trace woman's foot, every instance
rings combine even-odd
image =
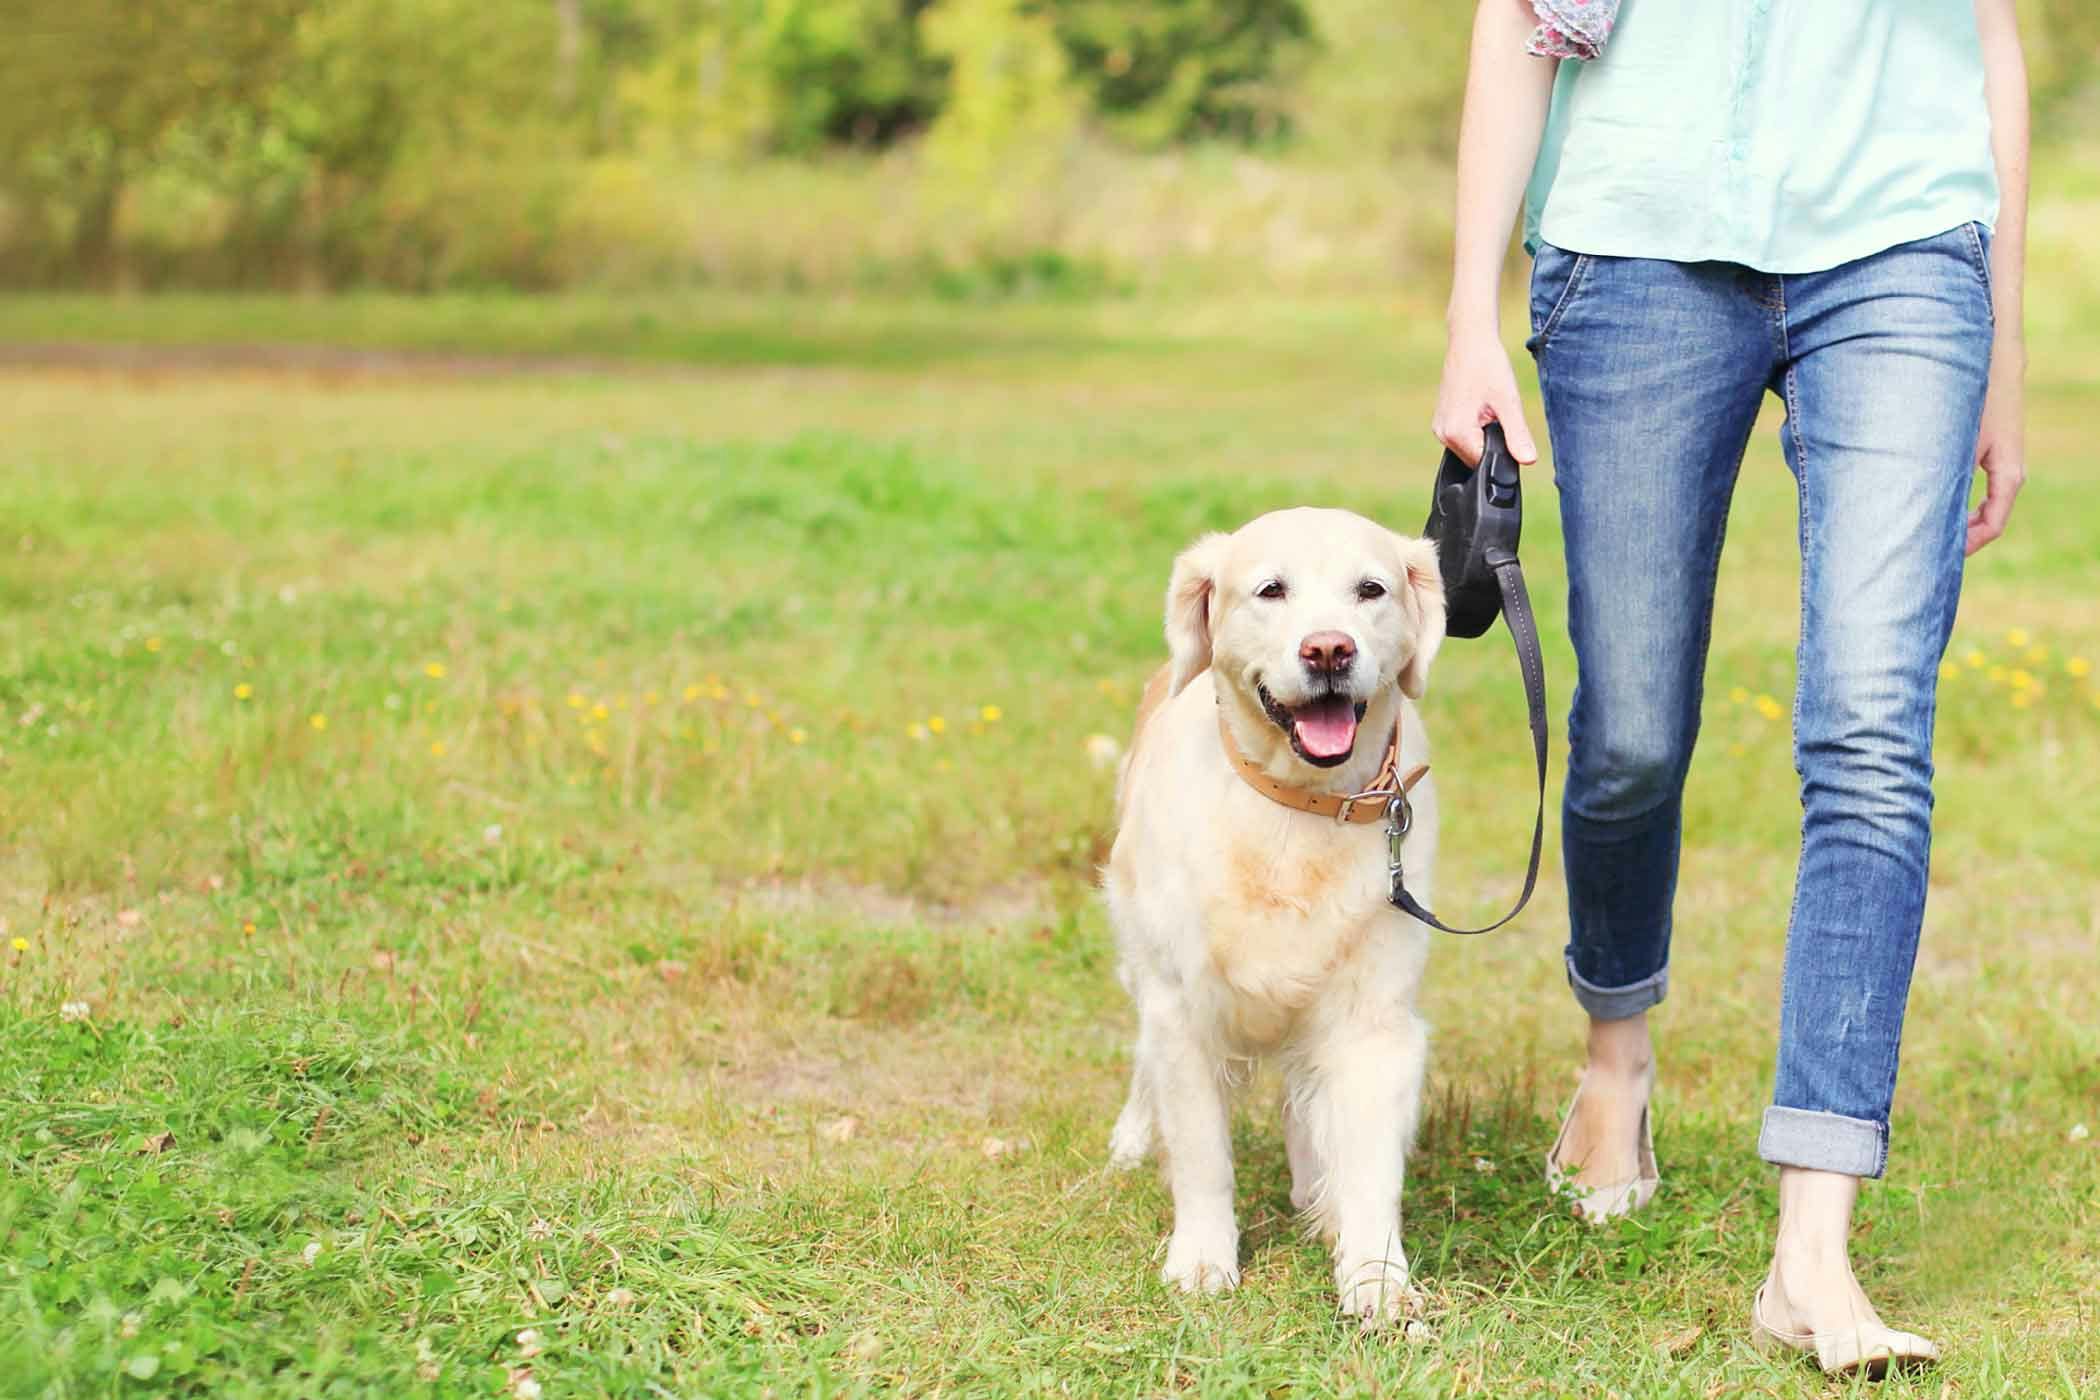
[[[1595,1224],[1631,1212],[1651,1198],[1658,1183],[1647,1114],[1654,1076],[1652,1049],[1644,1013],[1615,1021],[1591,1021],[1589,1055],[1580,1086],[1545,1166],[1550,1190],[1570,1195],[1578,1212]]]
[[[1813,1352],[1822,1371],[1833,1373],[1860,1371],[1877,1379],[1890,1368],[1909,1369],[1931,1364],[1939,1354],[1930,1340],[1886,1327],[1858,1283],[1848,1260],[1847,1241],[1859,1177],[1788,1167],[1780,1169],[1780,1228],[1770,1274],[1753,1299],[1752,1332],[1759,1344]]]

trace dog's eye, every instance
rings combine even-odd
[[[1357,595],[1361,601],[1371,601],[1385,596],[1388,590],[1382,583],[1373,579],[1367,579],[1358,584]]]
[[[1255,597],[1272,600],[1281,599],[1286,596],[1286,587],[1280,579],[1269,579],[1258,586],[1255,590]]]

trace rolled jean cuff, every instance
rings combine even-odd
[[[1606,988],[1588,982],[1576,972],[1572,957],[1564,956],[1568,981],[1577,1002],[1594,1019],[1610,1021],[1624,1019],[1638,1014],[1661,1002],[1666,997],[1668,982],[1667,965],[1649,977],[1624,987]]]
[[[1774,1105],[1765,1109],[1758,1147],[1760,1157],[1768,1163],[1880,1179],[1886,1167],[1888,1129],[1886,1124],[1830,1113]]]

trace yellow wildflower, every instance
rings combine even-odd
[[[763,699],[757,692],[748,692],[743,696],[744,704],[749,708],[757,709],[763,705]]]
[[[323,713],[316,712],[309,716],[309,724],[315,731],[324,731],[328,726],[328,717]]]
[[[1751,698],[1750,694],[1745,687],[1738,685],[1731,688],[1729,695],[1730,701],[1738,706],[1748,703]]]
[[[243,701],[250,699],[255,691],[251,683],[243,682],[237,684],[234,688],[233,693],[236,699]]]
[[[2007,677],[2007,669],[2001,665],[1992,665],[1986,673],[1987,679],[1993,684],[2003,683]]]
[[[2075,678],[2083,678],[2091,673],[2092,667],[2091,662],[2083,656],[2074,656],[2066,660],[2064,668],[2067,674]]]
[[[2025,690],[2015,690],[2010,699],[2011,704],[2016,708],[2022,709],[2029,708],[2033,702],[2033,692]]]
[[[931,733],[937,735],[945,732],[947,724],[943,716],[937,714],[929,717],[926,723],[927,730]]]
[[[588,702],[582,694],[572,691],[565,698],[565,702],[570,708],[580,710],[586,707]]]
[[[1969,669],[1982,669],[1987,661],[1984,655],[1979,649],[1971,648],[1964,653],[1963,662]]]
[[[908,737],[916,741],[923,741],[927,739],[928,733],[926,726],[916,721],[907,726],[906,732]]]
[[[2030,635],[2025,629],[2016,627],[2008,630],[2005,635],[2005,640],[2008,645],[2015,648],[2026,648],[2030,643]]]
[[[1776,720],[1784,714],[1783,708],[1774,698],[1767,694],[1760,694],[1755,701],[1755,707],[1760,715],[1768,720]]]
[[[683,702],[690,703],[698,699],[703,691],[698,684],[690,684],[685,687],[682,693]]]
[[[801,745],[807,742],[808,736],[806,730],[797,726],[789,731],[787,737],[789,742],[794,745]]]
[[[1943,662],[1939,668],[1939,675],[1942,680],[1950,681],[1958,677],[1960,673],[1960,668],[1951,662]]]
[[[252,920],[248,920],[243,923],[242,930],[244,934],[251,935],[256,932],[256,923]]]
[[[442,679],[446,674],[446,666],[441,661],[431,661],[425,665],[424,671],[427,676],[433,679]]]
[[[980,709],[980,718],[987,724],[999,722],[1003,717],[1003,710],[997,704],[987,704]]]
[[[150,653],[157,653],[162,650],[164,644],[162,638],[155,636],[147,639],[144,645],[146,650]]]
[[[2035,685],[2033,674],[2024,669],[2014,669],[2009,674],[2010,684],[2017,690],[2025,690]]]
[[[602,722],[609,718],[610,712],[606,705],[601,702],[592,706],[590,712],[591,718]]]
[[[12,938],[10,945],[15,952],[20,953],[26,952],[30,946],[28,941],[25,937],[17,936]]]
[[[443,757],[446,751],[446,744],[442,741],[433,741],[429,747],[430,752],[433,757]]]
[[[642,701],[645,706],[653,706],[659,703],[661,697],[658,692],[652,690],[643,692]]]

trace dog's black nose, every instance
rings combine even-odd
[[[1338,631],[1321,631],[1307,636],[1300,645],[1299,653],[1301,659],[1310,671],[1331,676],[1345,673],[1352,665],[1356,652],[1356,645],[1348,635]]]

